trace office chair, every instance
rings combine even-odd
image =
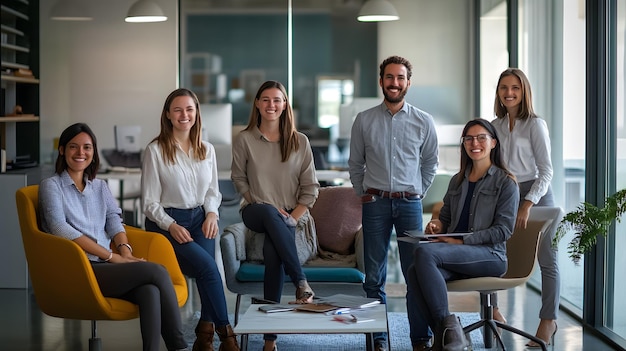
[[[103,346],[96,333],[96,320],[127,320],[137,318],[139,314],[137,305],[122,299],[104,297],[101,292],[90,263],[82,248],[73,241],[40,231],[38,217],[38,184],[19,189],[16,193],[16,201],[21,232],[32,286],[36,301],[41,311],[50,316],[68,319],[91,320],[91,337],[89,341],[89,351],[99,351]],[[185,279],[180,269],[172,247],[168,240],[160,234],[148,232],[126,225],[126,232],[135,256],[144,258],[148,261],[163,264],[171,277],[180,307],[187,301],[188,291]]]
[[[497,327],[525,337],[538,343],[543,351],[548,351],[544,341],[524,331],[493,319],[493,311],[494,307],[491,302],[494,294],[498,291],[513,288],[527,282],[534,270],[539,241],[542,234],[548,230],[553,222],[559,221],[563,214],[562,209],[557,207],[532,207],[526,229],[516,229],[507,243],[508,270],[502,277],[482,277],[456,280],[447,282],[448,291],[464,292],[477,290],[480,294],[480,299],[482,314],[481,320],[465,327],[463,331],[467,334],[476,329],[484,326],[483,335],[485,348],[492,348],[493,335],[502,350],[506,350]]]

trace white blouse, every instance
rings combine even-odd
[[[511,132],[509,126],[509,118],[506,116],[502,118],[497,118],[491,122],[496,129],[501,145],[503,160],[506,166],[516,177],[519,183],[535,180],[532,187],[522,200],[528,200],[536,204],[546,193],[550,185],[553,174],[551,159],[551,149],[549,133],[545,120],[538,118],[517,119]]]
[[[193,157],[193,148],[187,154],[177,145],[174,164],[165,161],[161,148],[155,140],[146,147],[143,161],[141,183],[143,210],[147,218],[153,221],[163,230],[167,230],[175,220],[165,212],[164,208],[192,209],[199,206],[203,206],[205,215],[212,212],[219,216],[218,210],[223,196],[219,193],[218,175],[215,151],[213,145],[203,141],[207,150],[206,159],[198,160]]]

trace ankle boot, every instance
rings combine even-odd
[[[209,322],[200,320],[195,328],[196,338],[191,351],[214,351],[213,342],[214,335],[215,331],[215,327],[213,322]]]
[[[442,332],[441,336],[442,344],[442,351],[467,351],[469,347],[469,344],[466,338],[461,325],[459,321],[455,315],[451,314],[443,319],[441,326]]]
[[[219,337],[221,343],[218,351],[239,351],[240,349],[237,340],[236,335],[233,331],[231,325],[226,325],[217,328],[217,333]]]

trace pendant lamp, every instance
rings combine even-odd
[[[399,19],[399,15],[394,7],[389,1],[385,0],[369,0],[364,3],[357,17],[358,21],[365,22],[393,21]]]
[[[167,17],[165,16],[163,11],[158,4],[153,1],[147,0],[138,0],[131,6],[125,19],[126,22],[137,23],[155,22],[159,22],[166,21]]]

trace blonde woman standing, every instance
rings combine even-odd
[[[491,122],[496,129],[502,145],[502,156],[507,167],[516,177],[519,183],[520,201],[516,223],[516,228],[525,228],[528,220],[531,206],[555,206],[554,199],[551,187],[553,173],[549,132],[545,121],[537,116],[533,111],[531,86],[524,72],[516,68],[507,68],[499,77],[495,96],[494,111],[497,118]],[[558,267],[557,250],[551,245],[560,219],[556,220],[546,231],[539,242],[538,260],[541,271],[542,285],[542,306],[539,314],[540,320],[536,336],[550,345],[557,330],[556,321],[559,307],[560,291],[560,275]],[[493,315],[504,322],[504,318],[497,309]],[[532,341],[527,344],[528,347],[540,347]]]

